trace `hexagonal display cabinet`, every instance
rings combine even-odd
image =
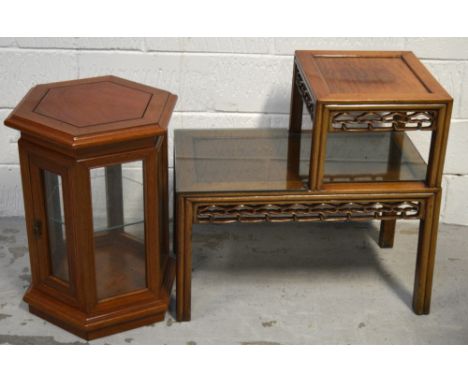
[[[167,309],[175,270],[173,258],[169,256],[168,203],[167,128],[177,97],[165,91],[112,76],[107,76],[35,86],[24,98],[5,121],[6,125],[21,130],[19,147],[32,277],[31,285],[24,297],[31,312],[86,339],[91,339],[162,320]]]

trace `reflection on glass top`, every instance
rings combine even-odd
[[[194,130],[175,130],[175,149],[176,187],[178,192],[203,191],[240,191],[297,190],[305,190],[305,186],[296,172],[288,172],[288,134],[286,130],[281,129],[226,129]],[[304,153],[304,175],[308,174],[308,154]],[[302,140],[303,145],[308,147],[310,153],[310,135],[306,135]],[[296,142],[300,142],[297,138],[291,138]]]
[[[175,167],[177,192],[276,191],[306,191],[309,172],[311,137],[310,131],[289,135],[287,129],[188,129],[175,131]],[[371,177],[378,176],[380,181],[419,180],[424,179],[426,165],[412,143],[403,132],[400,140],[390,133],[363,133],[355,134],[337,133],[328,135],[324,182],[373,181]],[[402,155],[401,161],[390,161],[398,166],[398,172],[389,165],[389,156]],[[404,153],[391,148],[398,141]],[[352,179],[356,175],[365,174],[369,176],[364,179]]]

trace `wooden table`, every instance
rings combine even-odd
[[[417,315],[429,313],[441,194],[441,179],[452,105],[452,99],[411,52],[296,51],[294,63],[289,130],[265,129],[179,130],[175,132],[175,244],[177,256],[177,320],[186,321],[191,319],[192,225],[197,224],[288,222],[364,221],[376,219],[381,221],[379,245],[384,248],[393,246],[396,219],[414,219],[420,221],[419,238],[412,309]],[[312,118],[312,130],[301,131],[303,104]],[[418,140],[431,141],[426,151],[412,143]]]

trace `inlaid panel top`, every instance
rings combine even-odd
[[[166,91],[144,85],[113,76],[105,76],[78,80],[39,85],[32,88],[6,120],[4,124],[18,129],[25,133],[64,145],[75,147],[85,147],[100,144],[112,143],[124,140],[138,139],[161,134],[165,131],[176,100],[175,96]]]
[[[78,127],[88,127],[132,120],[142,119],[152,97],[151,93],[103,80],[103,81],[86,84],[65,86],[53,88],[50,88],[34,109],[35,113]]]
[[[434,101],[446,101],[452,99],[412,52],[389,51],[385,52],[359,51],[296,51],[296,64],[300,72],[314,96],[320,100],[325,101],[369,102],[392,102],[409,101],[413,102]]]

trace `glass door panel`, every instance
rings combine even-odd
[[[135,161],[91,169],[91,184],[94,236],[97,292],[98,300],[113,297],[147,287],[146,274],[145,225],[144,205],[143,161]]]
[[[61,176],[46,170],[42,170],[44,184],[44,188],[46,215],[50,261],[51,274],[56,277],[66,282],[69,282],[69,272],[66,240],[63,196],[62,181]]]

